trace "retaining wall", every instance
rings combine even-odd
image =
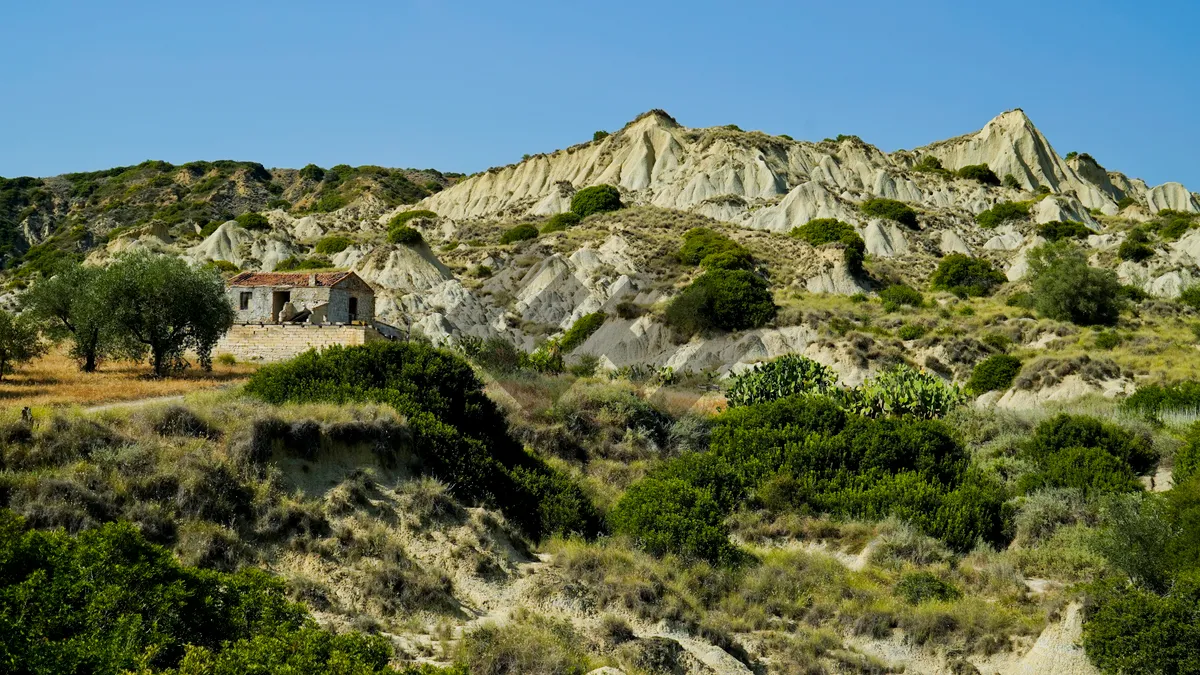
[[[235,324],[213,349],[213,356],[229,353],[241,361],[275,362],[288,359],[312,348],[322,348],[335,345],[358,345],[385,339],[374,327],[362,325],[311,324]]]

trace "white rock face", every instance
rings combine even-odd
[[[1187,212],[1200,212],[1200,205],[1193,194],[1189,193],[1182,184],[1175,182],[1169,182],[1150,189],[1146,195],[1146,201],[1152,213],[1165,209]]]

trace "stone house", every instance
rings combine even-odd
[[[275,273],[243,272],[228,280],[226,293],[235,312],[235,322],[243,324],[374,324],[374,289],[352,271],[313,273],[303,272]]]

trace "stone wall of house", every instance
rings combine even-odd
[[[319,324],[235,324],[213,349],[213,355],[230,354],[242,361],[274,362],[288,359],[312,348],[322,348],[335,345],[359,345],[386,339],[371,326]]]

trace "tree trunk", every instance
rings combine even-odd
[[[152,350],[152,356],[153,368],[155,376],[160,378],[165,376],[163,370],[164,364],[163,353],[159,350]]]
[[[94,349],[88,349],[86,355],[84,364],[82,370],[87,373],[91,373],[95,372],[97,367],[96,360],[96,353]]]

